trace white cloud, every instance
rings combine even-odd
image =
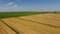
[[[12,2],[8,3],[8,5],[13,5],[15,3],[10,3]]]
[[[13,7],[17,7],[19,5],[13,5]]]
[[[8,2],[8,6],[13,7],[17,7],[18,5],[14,3],[10,2],[9,4]]]

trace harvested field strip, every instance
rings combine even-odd
[[[37,15],[27,16],[17,17],[20,18],[21,18],[29,20],[35,21],[47,24],[56,25],[54,26],[59,26],[60,28],[60,14],[39,14],[41,15]]]
[[[3,23],[0,21],[0,34],[17,34],[13,31]]]
[[[17,34],[21,34],[15,30],[15,29],[10,26],[5,22],[2,20],[0,20],[2,22],[13,31]]]
[[[28,21],[37,23],[45,25],[50,26],[57,28],[60,28],[59,26],[55,26],[55,25],[48,24],[40,22],[29,20],[28,19],[18,18],[19,19],[25,20]]]
[[[1,31],[0,29],[0,34],[4,34],[2,33],[8,34],[8,32],[6,31],[7,30],[2,27],[2,22],[0,22],[0,27]]]
[[[17,30],[20,32],[21,31],[23,32],[21,33],[28,34],[60,34],[60,28],[56,28],[42,24],[39,24],[37,23],[24,20],[15,18],[9,18],[5,19],[1,19],[8,24],[10,24],[10,26],[12,26]]]
[[[37,30],[35,30],[37,26],[35,25],[35,26],[33,26],[34,24],[32,24],[31,26],[29,25],[26,22],[28,22],[28,21],[21,20],[21,21],[15,18],[13,18],[12,20],[11,19],[3,19],[5,22],[8,22],[9,24],[13,25],[18,31],[22,31],[24,34],[45,34],[44,32],[39,31],[38,29]],[[32,23],[32,22],[31,22]],[[26,24],[25,24],[26,23]],[[30,23],[29,23],[30,24]],[[37,24],[38,25],[38,24]],[[32,26],[32,27],[31,26]],[[36,26],[36,27],[35,27]],[[46,34],[47,34],[47,33]]]

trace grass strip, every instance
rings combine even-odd
[[[0,18],[1,23],[2,22],[8,27],[16,33],[17,34],[21,34],[13,28],[7,24],[2,20]]]
[[[47,24],[39,22],[29,20],[21,18],[17,18],[20,19],[28,21],[37,23],[45,25],[50,26],[57,28],[60,28],[59,26],[55,26],[50,24]]]

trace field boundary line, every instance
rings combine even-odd
[[[0,19],[1,22],[3,23],[13,31],[17,34],[21,34],[13,28],[7,24],[2,20]]]
[[[39,22],[34,21],[26,19],[21,18],[17,18],[20,19],[28,21],[37,23],[45,25],[50,26],[57,28],[60,28],[59,26],[55,26],[50,24],[47,24]]]

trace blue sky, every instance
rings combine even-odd
[[[0,11],[60,11],[60,0],[0,0]]]

